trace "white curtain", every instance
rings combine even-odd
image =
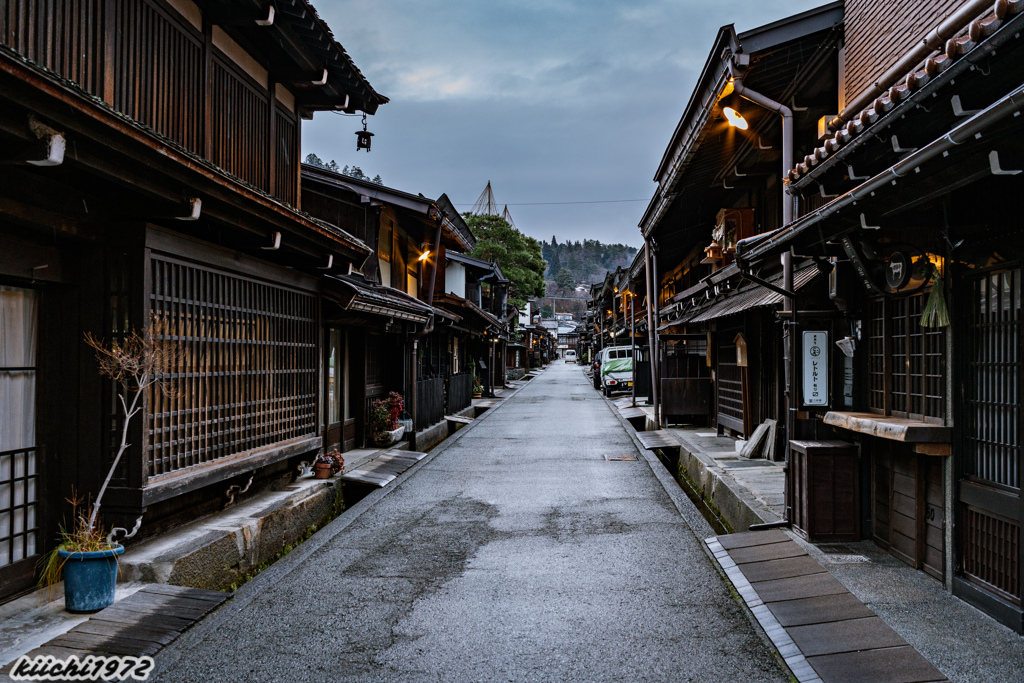
[[[8,287],[0,286],[0,452],[35,446],[35,392],[36,374],[34,370],[7,370],[7,368],[34,368],[36,364],[37,324],[37,299],[35,291]]]
[[[34,447],[36,443],[35,425],[36,411],[36,373],[34,369],[36,362],[37,330],[37,299],[35,291],[0,286],[0,453]],[[35,533],[24,533],[35,526],[35,491],[36,453],[0,455],[0,528],[5,536],[13,532],[14,538],[0,542],[0,566],[35,555]],[[11,506],[20,506],[12,512]],[[27,508],[19,507],[29,503]]]

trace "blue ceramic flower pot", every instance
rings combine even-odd
[[[124,546],[118,545],[108,550],[89,552],[70,552],[58,549],[58,553],[63,560],[63,576],[65,588],[65,610],[75,613],[86,613],[95,612],[113,604],[117,579],[118,568],[116,557],[124,552]]]

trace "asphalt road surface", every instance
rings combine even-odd
[[[698,536],[712,535],[701,517],[675,488],[659,464],[642,457],[606,401],[590,386],[578,365],[557,363],[461,433],[388,490],[372,494],[240,590],[235,598],[157,657],[158,681],[789,681],[700,547]],[[606,457],[629,453],[638,461],[606,461]]]

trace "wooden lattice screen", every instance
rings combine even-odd
[[[1021,595],[1020,588],[1020,525],[970,506],[964,506],[962,535],[963,539],[963,571],[1011,601],[1019,604]]]
[[[945,344],[946,328],[927,328],[921,326],[921,316],[928,294],[924,293],[908,297],[873,301],[870,306],[868,339],[869,347],[869,407],[876,412],[896,416],[942,423],[945,417]]]
[[[1021,521],[1019,512],[1008,518],[1010,505],[990,505],[990,498],[1019,501],[1021,485],[1021,433],[1022,423],[1020,385],[1022,380],[1021,349],[1022,315],[1021,268],[1016,266],[982,274],[972,280],[968,351],[970,355],[964,390],[964,474],[979,490],[991,492],[986,498],[964,506],[962,533],[963,571],[970,577],[985,584],[1003,597],[1020,604],[1021,594],[1021,570],[1020,561]]]
[[[970,456],[968,470],[973,476],[996,485],[1019,490],[1021,485],[1019,468],[1021,444],[1019,431],[1021,423],[1020,389],[1021,299],[1021,269],[993,273],[974,281],[974,317],[971,325],[973,352],[968,380],[967,429]]]
[[[212,109],[211,116],[213,123],[211,161],[236,176],[262,189],[268,188],[267,132],[269,124],[269,106],[266,93],[262,91],[225,58],[215,55],[211,68]]]
[[[275,112],[275,121],[277,145],[271,152],[276,153],[275,170],[276,181],[274,194],[294,206],[298,205],[297,198],[297,179],[299,171],[299,153],[296,132],[297,122],[295,116],[282,107],[277,106]]]
[[[170,397],[157,390],[149,396],[147,465],[150,476],[173,471],[294,438],[313,435],[316,430],[317,349],[316,300],[311,294],[164,257],[154,257],[151,268],[151,312],[165,329],[164,337],[182,345],[182,360],[167,377],[174,391]]]
[[[737,355],[734,337],[741,330],[737,329],[719,330],[718,335],[718,375],[717,379],[718,391],[718,422],[730,428],[741,432],[744,430],[743,385],[740,366],[737,365]]]
[[[204,73],[202,33],[184,21],[163,9],[156,3],[133,0],[107,0],[107,4],[113,3],[116,21],[113,56],[116,65],[113,92],[115,108],[150,127],[195,153],[202,153],[203,128],[202,101],[202,88]],[[72,34],[82,27],[70,26]],[[96,25],[101,27],[104,23],[97,18]]]

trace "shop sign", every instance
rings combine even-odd
[[[803,403],[807,406],[828,406],[828,333],[824,331],[804,331],[802,339],[802,366],[803,388]]]

